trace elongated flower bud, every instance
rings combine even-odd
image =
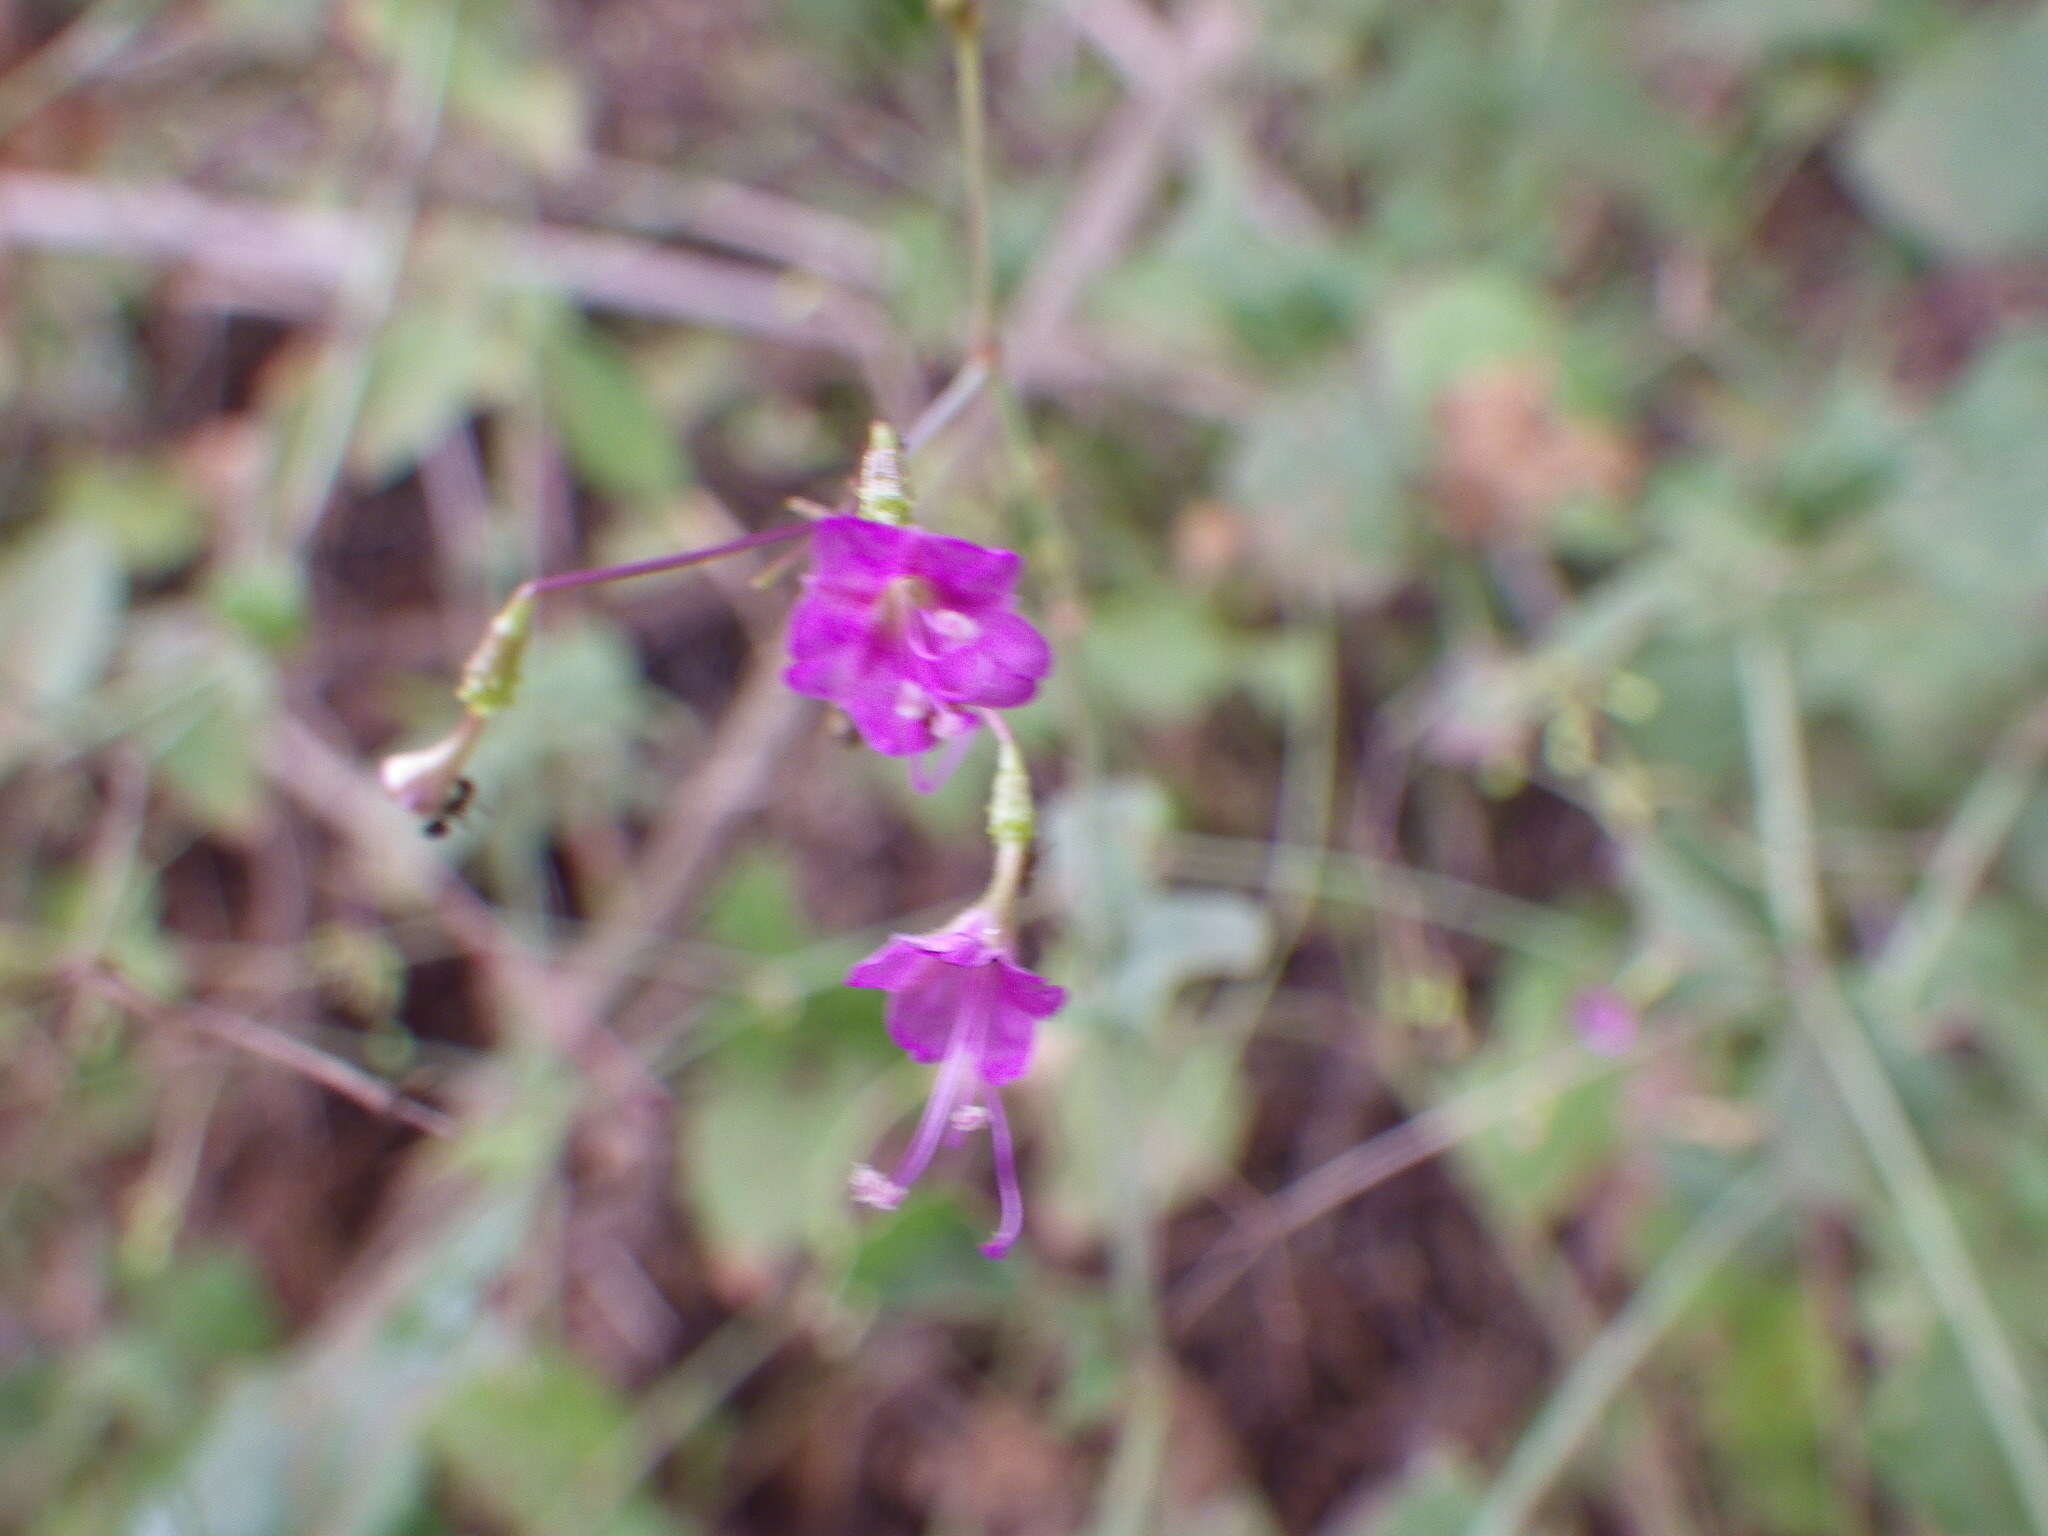
[[[869,442],[861,460],[856,486],[858,516],[866,520],[900,526],[911,522],[911,507],[905,479],[901,443],[894,429],[885,422],[875,421],[871,427]]]
[[[1035,837],[1035,810],[1028,772],[1020,749],[1012,736],[1006,731],[998,734],[998,757],[988,804],[987,830],[991,840],[999,847],[1028,847]]]
[[[466,663],[456,691],[457,698],[474,715],[487,717],[509,706],[516,696],[525,649],[531,633],[535,599],[529,587],[521,587],[495,616]]]

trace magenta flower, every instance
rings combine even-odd
[[[939,1067],[926,1110],[892,1178],[864,1165],[854,1173],[851,1190],[857,1201],[892,1210],[927,1167],[941,1140],[956,1141],[986,1124],[990,1132],[1000,1200],[1000,1225],[982,1251],[991,1258],[1005,1255],[1022,1230],[1022,1206],[1011,1135],[996,1087],[1026,1071],[1038,1022],[1058,1011],[1066,992],[1015,963],[998,922],[983,908],[976,906],[934,934],[897,935],[849,971],[847,984],[887,991],[886,1025],[893,1040],[916,1060]]]
[[[787,685],[799,693],[829,701],[844,709],[870,747],[888,756],[914,756],[974,730],[977,708],[1005,708],[1028,702],[1052,663],[1045,638],[1011,606],[1020,563],[1017,554],[913,528],[842,515],[820,520],[814,533],[814,565],[792,619]]]
[[[1572,1022],[1583,1044],[1597,1055],[1622,1056],[1634,1048],[1640,1022],[1636,1010],[1622,994],[1612,988],[1594,987],[1579,991],[1572,1003]]]

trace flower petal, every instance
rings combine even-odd
[[[905,984],[890,992],[885,1019],[891,1039],[914,1059],[924,1064],[940,1061],[960,1024],[967,983],[978,974],[927,961],[924,967]]]
[[[930,711],[909,708],[900,680],[879,672],[866,676],[857,676],[833,698],[844,708],[869,748],[885,756],[914,756],[929,750],[937,742]]]
[[[800,659],[864,643],[875,633],[874,604],[854,599],[832,589],[812,585],[795,606],[790,620],[789,645],[792,658]]]
[[[1050,670],[1052,659],[1049,645],[1035,627],[1016,613],[1000,612],[985,615],[974,643],[920,664],[921,673],[933,694],[953,701],[1002,708],[1025,703],[1036,693],[1037,683]]]
[[[906,573],[916,543],[925,536],[919,530],[850,517],[830,517],[817,522],[813,536],[813,564],[810,582],[850,597],[876,597],[889,582]]]
[[[935,956],[913,936],[897,934],[848,970],[844,983],[852,987],[894,990],[909,985],[921,968],[931,962]]]
[[[1016,553],[949,536],[926,534],[909,551],[908,573],[923,578],[938,594],[944,607],[972,611],[1004,603],[1013,591],[1022,561]]]
[[[1006,1008],[1016,1009],[1034,1019],[1048,1018],[1064,1007],[1067,995],[1064,988],[1012,963],[1005,963],[1003,967],[1004,980],[1003,1003]]]

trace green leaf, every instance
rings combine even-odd
[[[1940,1333],[1913,1356],[1887,1366],[1870,1398],[1871,1465],[1890,1492],[1943,1530],[1957,1532],[2016,1532],[2029,1528],[1979,1401],[1953,1344]]]
[[[0,566],[0,697],[48,710],[74,701],[99,679],[113,650],[124,592],[119,556],[112,534],[97,522],[76,520],[46,524],[13,549]]]
[[[151,1484],[126,1528],[128,1536],[276,1536],[307,1531],[326,1536],[383,1536],[416,1501],[426,1477],[422,1424],[443,1394],[465,1379],[496,1340],[489,1302],[527,1236],[535,1207],[529,1190],[470,1187],[468,1205],[440,1232],[419,1243],[370,1311],[344,1336],[239,1379],[202,1423],[194,1443]]]
[[[449,94],[451,109],[515,153],[527,168],[556,178],[574,171],[587,156],[589,105],[581,76],[563,64],[535,57],[523,38],[515,36],[516,7],[470,8],[452,61]]]
[[[744,1275],[762,1275],[790,1256],[811,1247],[844,1243],[853,1218],[846,1190],[849,1172],[871,1154],[874,1067],[849,1060],[796,1063],[787,1068],[734,1058],[707,1067],[688,1113],[681,1117],[681,1174],[685,1193],[718,1260]]]
[[[627,354],[614,342],[580,321],[569,321],[552,336],[545,355],[547,396],[568,452],[578,471],[601,493],[623,500],[654,499],[674,494],[685,480],[685,462],[672,430],[633,371]]]
[[[1321,594],[1335,590],[1364,597],[1380,595],[1407,575],[1415,535],[1413,511],[1403,485],[1413,446],[1392,430],[1386,396],[1363,368],[1348,362],[1291,391],[1269,395],[1249,417],[1225,473],[1229,493],[1249,509],[1253,528],[1276,575]]]
[[[1714,1349],[1698,1365],[1693,1401],[1707,1428],[1718,1461],[1725,1458],[1729,1493],[1751,1517],[1744,1524],[1782,1536],[1829,1536],[1850,1522],[1828,1480],[1812,1476],[1828,1453],[1836,1407],[1847,1402],[1850,1384],[1840,1379],[1837,1350],[1820,1328],[1821,1309],[1797,1285],[1780,1275],[1730,1267],[1712,1282]]]
[[[747,850],[729,867],[707,905],[703,931],[707,939],[761,955],[785,954],[804,945],[812,936],[812,926],[803,914],[796,889],[796,872],[787,851],[762,848]]]
[[[1690,47],[1739,63],[1753,65],[1773,54],[1815,47],[1838,47],[1864,37],[1877,17],[1875,0],[1687,0],[1665,12]]]
[[[1142,597],[1106,603],[1092,612],[1081,642],[1081,660],[1102,695],[1115,701],[1123,715],[1161,725],[1187,721],[1234,690],[1241,689],[1280,712],[1294,714],[1310,706],[1321,685],[1322,650],[1309,635],[1248,633],[1221,622],[1198,593],[1169,589],[1146,592]]]
[[[277,1339],[282,1321],[259,1269],[248,1255],[232,1250],[221,1249],[180,1254],[175,1264],[135,1285],[129,1304],[137,1328],[162,1339],[196,1363],[258,1352]]]
[[[105,456],[78,459],[61,468],[54,479],[50,498],[52,514],[61,521],[97,525],[110,537],[125,568],[134,576],[159,576],[178,569],[198,555],[205,542],[204,507],[195,491],[172,461]]]
[[[1882,214],[1944,252],[1971,257],[2031,254],[2048,249],[2048,181],[2039,174],[2048,152],[2048,12],[2031,7],[1988,13],[1941,52],[1893,80],[1849,140],[1848,163],[1852,178]]]
[[[1555,356],[1562,342],[1562,329],[1555,313],[1539,292],[1521,280],[1505,274],[1480,269],[1437,280],[1398,296],[1385,313],[1382,341],[1392,398],[1403,410],[1417,417],[1427,412],[1448,388],[1480,369],[1494,364]]]
[[[585,1365],[545,1348],[469,1377],[441,1406],[427,1432],[464,1498],[487,1510],[510,1531],[529,1536],[591,1530],[622,1501],[639,1472],[631,1411],[620,1395]]]
[[[234,835],[252,831],[262,805],[264,732],[275,698],[275,677],[267,659],[216,630],[182,622],[183,614],[135,630],[133,672],[122,681],[143,699],[182,701],[180,706],[147,714],[136,734],[151,753],[154,765],[187,808],[205,825]]]
[[[1407,1475],[1390,1500],[1362,1521],[1343,1529],[1334,1536],[1464,1536],[1481,1507],[1479,1484],[1460,1464],[1441,1457],[1431,1457]]]
[[[374,484],[388,483],[411,469],[470,415],[481,386],[489,344],[477,315],[457,306],[415,307],[396,313],[376,341],[351,455],[354,472]]]
[[[1165,798],[1156,785],[1142,780],[1115,780],[1057,800],[1046,814],[1047,884],[1101,970],[1092,1011],[1126,1029],[1147,1031],[1184,983],[1205,977],[1247,975],[1261,964],[1270,938],[1265,915],[1255,903],[1237,893],[1161,891],[1151,862],[1169,821]]]
[[[1136,1192],[1148,1211],[1161,1211],[1219,1182],[1229,1173],[1249,1124],[1250,1104],[1237,1041],[1218,1038],[1195,1039],[1137,1062],[1138,1043],[1098,1036],[1084,1043],[1085,1057],[1073,1065],[1049,1104],[1058,1131],[1051,1139],[1052,1175],[1045,1193],[1065,1224],[1093,1233],[1109,1230],[1120,1217],[1122,1169],[1136,1170]]]
[[[2040,427],[2048,417],[2048,328],[2016,333],[1987,350],[1929,420],[1926,430],[1911,444],[1904,483],[1885,508],[1884,524],[1903,567],[1928,575],[1936,589],[1961,604],[1958,619],[1989,604],[2008,616],[2026,612],[2048,592],[2048,519],[2042,516],[2043,487],[2048,485],[2048,435]]]
[[[989,1234],[983,1219],[971,1216],[951,1193],[921,1186],[895,1215],[863,1221],[857,1250],[847,1270],[848,1287],[867,1294],[885,1309],[925,1316],[973,1316],[1014,1301],[1020,1294],[1021,1276],[1028,1272],[1021,1254],[1004,1264],[993,1264],[978,1250]]]
[[[1585,1083],[1556,1096],[1536,1101],[1511,1120],[1472,1139],[1465,1151],[1465,1160],[1502,1210],[1531,1225],[1569,1214],[1618,1148],[1620,1082],[1608,1077]],[[1509,959],[1496,984],[1488,1046],[1461,1081],[1469,1089],[1567,1045],[1575,1038],[1570,1011],[1583,975],[1547,958],[1516,954]]]
[[[1046,816],[1047,862],[1044,886],[1066,917],[1075,967],[1084,979],[1060,1024],[1078,1041],[1053,1107],[1064,1130],[1054,1141],[1053,1199],[1066,1220],[1089,1231],[1102,1231],[1118,1216],[1122,1188],[1159,1207],[1212,1181],[1230,1164],[1248,1121],[1238,1041],[1234,1036],[1165,1041],[1163,1025],[1176,994],[1190,982],[1217,976],[1251,974],[1263,962],[1270,940],[1265,914],[1235,892],[1161,890],[1153,866],[1155,849],[1169,822],[1165,796],[1149,781],[1109,781],[1056,802]]]

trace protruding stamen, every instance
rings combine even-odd
[[[855,1167],[848,1179],[848,1193],[856,1203],[882,1210],[893,1210],[899,1205],[906,1192],[905,1188],[869,1165],[863,1164]]]
[[[924,689],[914,682],[905,679],[899,686],[894,711],[898,717],[906,719],[922,719],[930,712],[932,701]]]
[[[906,1188],[915,1183],[930,1163],[956,1107],[960,1104],[973,1065],[977,1047],[978,1024],[971,1002],[963,1011],[938,1072],[920,1123],[894,1174],[894,1184]]]
[[[1012,1137],[999,1095],[992,1086],[987,1091],[985,1100],[991,1135],[991,1146],[1000,1204],[999,1225],[989,1240],[980,1251],[991,1259],[1005,1256],[1021,1234],[1023,1222],[1022,1196],[1016,1169]]]
[[[987,1106],[978,1103],[959,1106],[953,1111],[950,1122],[952,1130],[962,1136],[982,1129],[990,1124],[991,1116]]]

